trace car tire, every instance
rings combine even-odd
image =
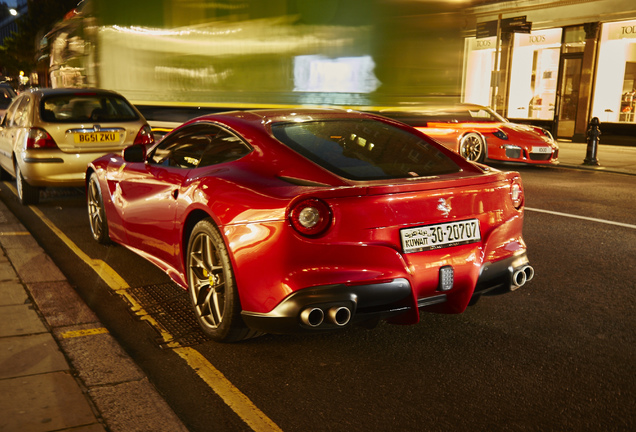
[[[462,137],[460,141],[459,152],[461,156],[470,161],[482,163],[485,158],[486,143],[482,135],[476,132],[470,132]]]
[[[35,205],[39,203],[40,189],[32,186],[27,183],[24,179],[19,166],[16,162],[15,166],[16,180],[16,186],[19,200],[22,205]]]
[[[246,327],[240,315],[241,307],[230,258],[221,234],[210,219],[204,219],[196,224],[190,236],[187,249],[186,264],[189,294],[195,315],[200,326],[209,338],[219,342],[235,342],[255,336],[255,332]]]
[[[90,229],[94,239],[101,244],[107,244],[111,243],[109,235],[109,231],[103,203],[103,197],[97,176],[96,174],[92,174],[89,178],[87,190],[87,203]]]

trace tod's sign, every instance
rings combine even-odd
[[[636,21],[628,21],[626,22],[607,23],[603,26],[606,29],[607,39],[611,40],[626,39],[636,39]]]
[[[520,34],[515,36],[515,45],[520,46],[558,46],[561,42],[561,35],[562,31],[559,27],[558,29],[553,29],[537,31],[527,34]]]

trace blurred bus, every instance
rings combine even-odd
[[[350,107],[393,106],[431,100],[459,101],[461,88],[462,28],[465,21],[455,2],[402,0],[84,0],[42,40],[42,58],[46,59],[47,78],[51,87],[99,87],[118,91],[138,106],[152,108],[173,120],[178,112],[208,110],[309,105]]]

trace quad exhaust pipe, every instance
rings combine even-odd
[[[521,268],[514,271],[512,281],[514,286],[513,290],[522,286],[526,283],[533,279],[535,273],[533,267],[527,265]]]
[[[312,327],[317,327],[323,323],[324,319],[324,312],[319,308],[306,308],[301,312],[300,317],[302,322],[306,325]]]
[[[330,321],[338,326],[344,326],[350,321],[351,317],[351,310],[346,307],[333,307],[329,309],[328,314]]]
[[[340,327],[347,325],[351,319],[352,313],[350,308],[343,306],[335,306],[328,309],[326,314],[321,308],[315,307],[306,308],[301,312],[300,317],[301,322],[306,325],[313,328],[320,326],[324,322],[326,316],[330,323]]]

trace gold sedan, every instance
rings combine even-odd
[[[154,140],[150,127],[140,112],[119,93],[98,89],[38,89],[21,93],[10,105],[0,124],[0,177],[5,180],[15,177],[20,201],[25,205],[38,203],[40,189],[44,187],[80,187],[85,185],[85,173],[88,163],[105,154],[117,152],[132,144],[152,144]]]

